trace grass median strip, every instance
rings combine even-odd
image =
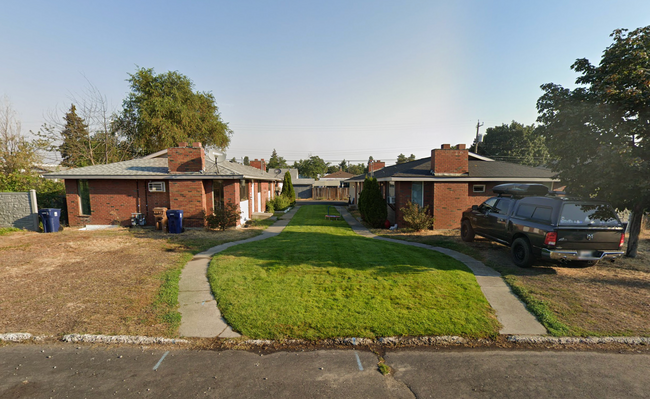
[[[497,335],[499,326],[472,273],[461,263],[433,251],[373,240],[356,235],[343,220],[325,220],[326,206],[303,206],[282,234],[263,241],[235,246],[214,257],[209,270],[209,279],[223,315],[234,329],[251,338],[296,338],[315,339],[337,337],[367,337],[409,335],[461,335],[471,337],[484,337]]]

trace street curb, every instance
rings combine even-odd
[[[422,336],[420,337],[382,337],[374,339],[364,338],[333,338],[314,341],[299,339],[275,340],[228,338],[216,338],[221,342],[230,346],[234,349],[248,347],[265,347],[281,345],[353,346],[364,346],[379,345],[388,347],[407,346],[454,345],[463,345],[474,342],[489,344],[494,341],[490,339],[470,339],[458,336]],[[59,339],[52,336],[35,336],[29,333],[6,333],[0,335],[0,341],[11,342],[23,342],[28,341],[43,342],[48,339],[54,338],[59,341],[71,343],[129,344],[138,345],[162,345],[191,344],[194,340],[156,337],[120,335],[115,336],[105,335],[79,334],[68,334]],[[574,345],[579,344],[593,345],[620,344],[635,346],[641,346],[650,345],[650,337],[558,337],[519,335],[507,335],[506,340],[511,343],[530,344]]]

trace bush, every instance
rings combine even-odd
[[[274,213],[275,209],[275,204],[274,206],[273,200],[268,200],[266,203],[266,212],[269,213]]]
[[[271,205],[273,207],[274,211],[282,211],[286,209],[291,206],[293,202],[288,198],[286,196],[280,195],[266,203]]]
[[[378,184],[376,178],[372,177],[367,177],[364,181],[363,188],[359,200],[359,209],[363,219],[374,227],[382,227],[386,220],[387,216],[386,202],[382,195]]]
[[[421,208],[418,204],[408,201],[405,207],[400,208],[400,210],[403,214],[403,218],[407,226],[417,231],[425,230],[432,228],[433,224],[433,216],[429,212],[429,207],[428,205]]]
[[[238,205],[231,203],[225,203],[223,208],[217,207],[215,210],[213,215],[206,216],[206,220],[209,228],[218,228],[223,231],[228,227],[235,226],[240,217],[242,212],[239,209]]]

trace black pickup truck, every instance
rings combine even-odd
[[[538,184],[503,184],[494,187],[493,192],[498,196],[490,198],[480,205],[463,212],[461,220],[461,239],[471,243],[476,235],[510,246],[513,262],[520,267],[530,267],[536,258],[566,262],[573,262],[589,265],[594,264],[603,259],[613,260],[623,255],[622,247],[624,243],[625,229],[611,206],[605,202],[572,198],[551,193],[546,186]]]

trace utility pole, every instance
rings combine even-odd
[[[476,132],[475,149],[474,153],[478,154],[479,135],[479,128],[483,126],[484,124],[485,123],[480,123],[480,119],[479,121],[478,119],[476,127],[477,131]]]

